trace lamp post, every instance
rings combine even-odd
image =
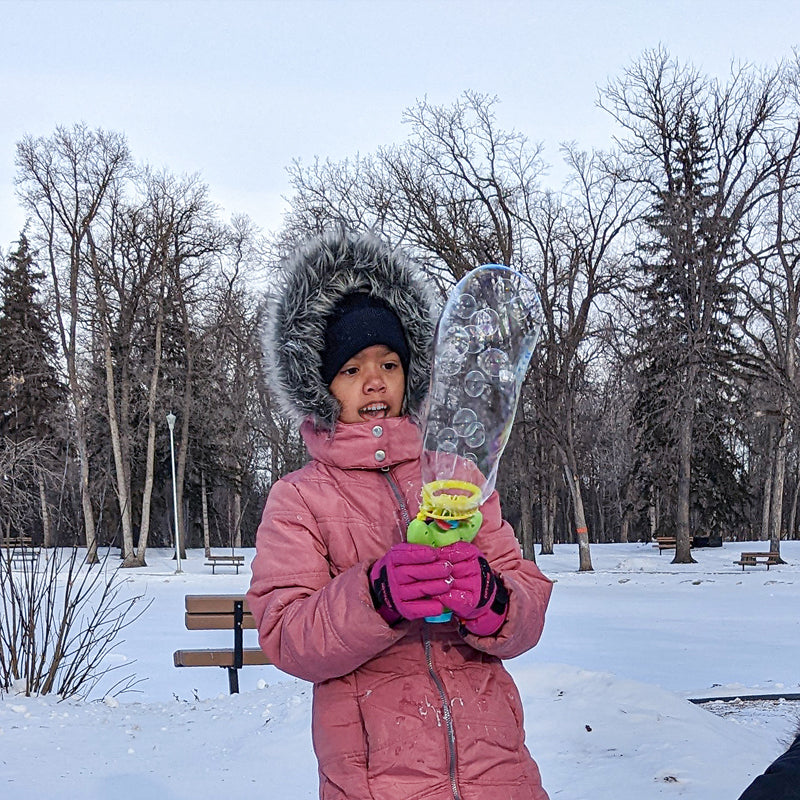
[[[178,521],[177,492],[176,483],[175,455],[174,440],[174,428],[176,417],[171,410],[166,417],[170,433],[171,464],[172,474],[173,506],[174,514],[175,543],[176,573],[182,573],[181,563]]]

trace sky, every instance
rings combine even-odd
[[[524,133],[532,142],[541,142],[557,176],[560,142],[575,141],[584,149],[609,147],[612,134],[611,119],[595,105],[598,87],[619,76],[644,50],[663,45],[673,55],[713,75],[725,76],[733,59],[767,65],[790,55],[800,36],[800,5],[793,0],[457,0],[0,0],[0,250],[6,251],[25,221],[15,196],[15,144],[26,134],[49,137],[57,126],[78,123],[124,133],[136,160],[178,174],[199,174],[225,219],[233,213],[247,213],[264,232],[277,231],[290,189],[286,170],[293,160],[342,159],[404,141],[403,111],[422,99],[450,105],[467,89],[498,97],[497,125]]]
[[[767,542],[726,543],[722,548],[694,549],[695,564],[679,565],[648,543],[592,545],[593,573],[579,572],[576,545],[556,545],[554,555],[538,557],[539,566],[555,583],[542,638],[534,649],[506,663],[520,691],[525,713],[527,741],[552,800],[732,800],[783,751],[799,721],[800,702],[785,701],[690,703],[688,699],[800,693],[797,650],[800,639],[800,541],[780,543],[785,566],[742,569],[733,563],[743,550],[764,551]],[[107,665],[119,668],[105,683],[131,675],[141,680],[133,692],[115,696],[99,691],[87,701],[0,693],[0,797],[16,800],[143,800],[215,800],[221,796],[313,800],[318,797],[315,761],[310,737],[311,686],[268,666],[242,669],[240,695],[228,695],[226,671],[216,668],[174,668],[171,655],[175,649],[231,645],[231,631],[188,631],[183,622],[184,594],[245,592],[250,572],[219,569],[212,577],[201,550],[189,551],[178,575],[169,549],[149,549],[147,569],[122,570],[123,592],[152,601],[143,616],[123,631]],[[255,645],[255,631],[245,631],[246,646]],[[106,565],[119,563],[115,549]],[[248,565],[254,551],[244,551]]]

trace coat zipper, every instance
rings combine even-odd
[[[410,525],[411,519],[403,496],[395,480],[390,471],[390,466],[385,466],[380,468],[380,470],[385,476],[399,506],[406,528]]]
[[[433,665],[431,642],[427,630],[427,624],[425,624],[423,639],[427,666],[430,676],[434,683],[439,694],[442,704],[447,734],[449,753],[449,771],[450,785],[454,800],[462,800],[458,787],[456,775],[456,750],[454,726],[449,700],[443,684]]]
[[[454,800],[461,800],[456,775],[456,749],[454,725],[449,700],[443,684],[433,664],[431,641],[428,634],[427,623],[423,628],[423,640],[427,669],[439,695],[442,706],[446,730],[449,755],[448,761],[450,785]],[[404,498],[390,471],[390,466],[381,467],[381,472],[385,475],[399,506],[406,527],[410,524],[411,520]]]

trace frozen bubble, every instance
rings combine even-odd
[[[470,447],[480,447],[485,441],[485,429],[482,423],[478,422],[471,433],[465,439],[466,444]]]
[[[469,336],[469,341],[468,352],[474,354],[480,352],[484,346],[484,338],[475,325],[467,325],[464,329]]]
[[[437,435],[437,449],[443,452],[453,452],[457,447],[458,435],[452,427],[447,427],[440,430]],[[453,449],[449,449],[451,445]]]
[[[464,327],[458,326],[452,326],[445,334],[447,343],[453,352],[457,353],[462,356],[468,352],[471,342],[471,338],[470,334]]]
[[[530,316],[530,310],[520,297],[516,295],[507,305],[507,310],[511,318],[522,324],[528,324],[528,320]]]
[[[462,437],[468,437],[474,431],[478,421],[475,411],[469,408],[460,408],[453,417],[452,426],[458,435]]]
[[[499,324],[499,318],[496,312],[492,309],[488,308],[484,308],[474,313],[470,319],[471,322],[482,337],[487,338],[491,336],[498,330]]]
[[[459,297],[454,306],[454,310],[457,315],[464,319],[467,319],[471,317],[477,307],[477,303],[475,297],[468,293],[464,293]]]
[[[466,375],[464,383],[464,390],[467,395],[471,397],[479,397],[484,390],[487,382],[484,373],[479,370],[472,370]]]
[[[491,376],[495,378],[499,376],[502,370],[509,368],[509,361],[507,355],[501,350],[491,347],[478,356],[478,363],[482,370]]]
[[[451,376],[457,374],[463,366],[465,352],[459,352],[458,348],[449,341],[442,350],[436,357],[435,365],[444,375]]]

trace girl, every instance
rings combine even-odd
[[[261,646],[278,668],[314,684],[312,728],[322,800],[412,800],[547,800],[536,764],[525,747],[521,703],[517,689],[499,660],[521,654],[538,642],[552,585],[532,562],[524,561],[512,529],[503,521],[496,492],[480,508],[485,519],[474,541],[437,549],[405,542],[405,532],[421,503],[421,433],[416,423],[427,390],[434,319],[430,299],[411,263],[373,237],[339,232],[310,241],[287,262],[282,290],[273,300],[265,334],[266,378],[283,411],[296,420],[312,459],[304,468],[274,483],[259,528],[248,603],[258,625]],[[436,625],[423,620],[448,608],[454,612],[453,621]]]

